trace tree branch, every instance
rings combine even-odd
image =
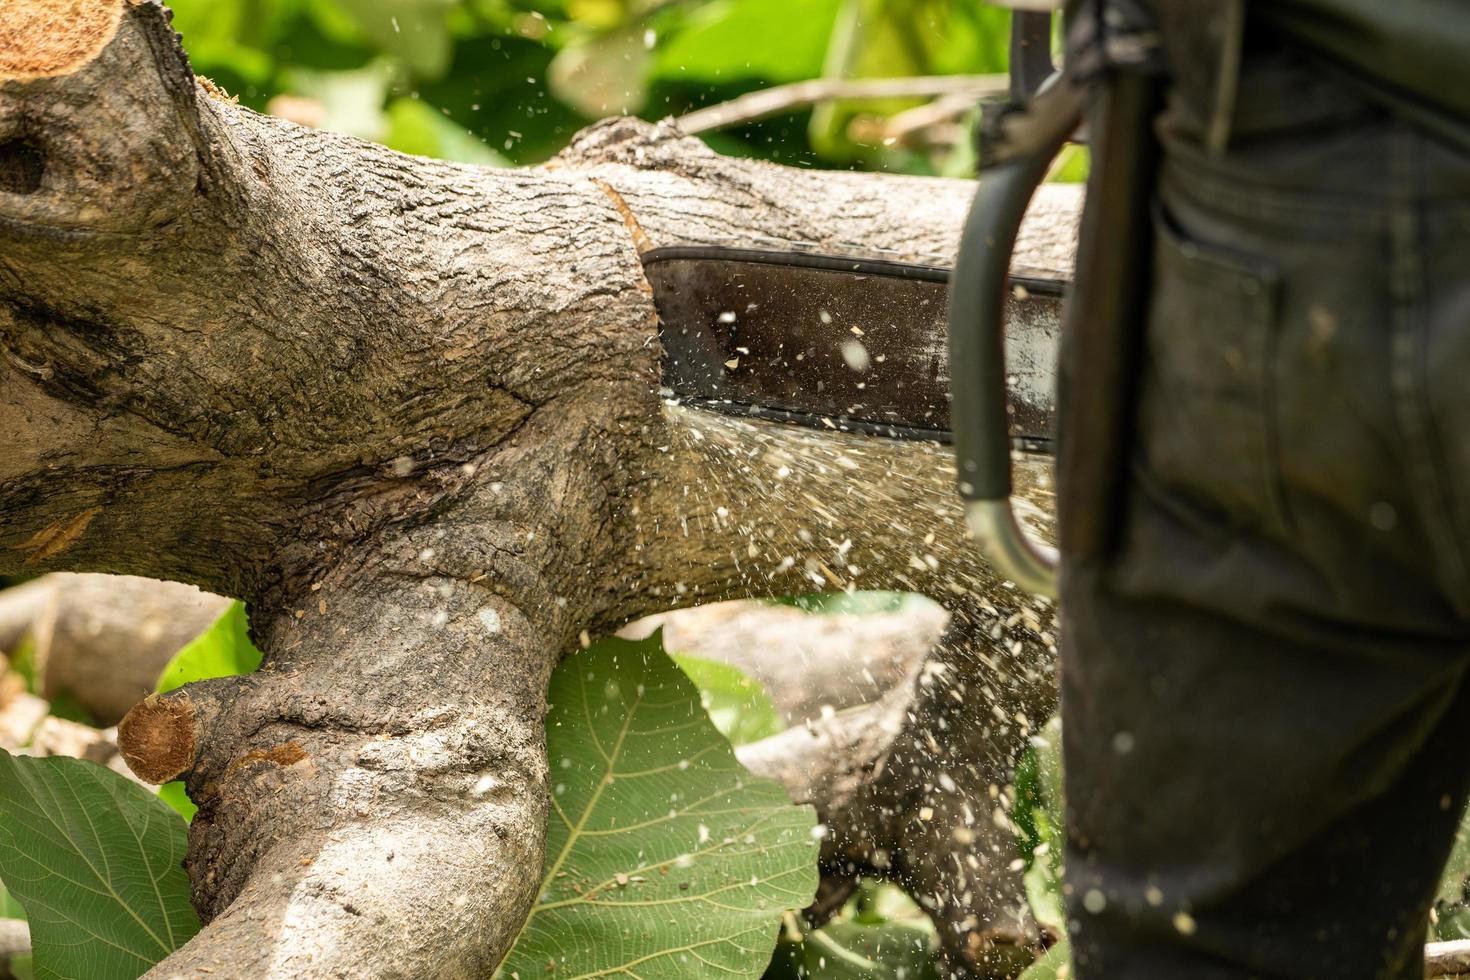
[[[976,75],[921,76],[872,79],[821,78],[797,82],[748,93],[726,102],[693,111],[674,120],[680,130],[692,135],[737,125],[829,100],[875,100],[897,98],[923,98],[959,94],[967,95],[973,101],[983,96],[1006,91],[1009,83],[1008,76],[1002,74]]]
[[[1425,951],[1425,976],[1429,978],[1450,977],[1460,976],[1470,972],[1470,939],[1427,943]]]
[[[250,113],[195,84],[161,7],[148,0],[116,0],[115,31],[48,21],[52,5],[24,0],[6,15],[45,72],[7,68],[0,94],[0,398],[0,574],[56,570],[123,572],[194,583],[248,601],[265,664],[251,677],[188,687],[144,709],[122,728],[122,750],[151,776],[183,771],[199,810],[187,862],[206,930],[157,969],[160,976],[218,968],[259,977],[482,975],[499,959],[534,896],[546,810],[542,721],[546,676],[581,629],[604,630],[660,606],[841,584],[912,588],[1007,615],[1025,599],[988,575],[965,542],[944,448],[837,434],[826,437],[661,404],[655,314],[637,256],[649,243],[810,243],[946,262],[973,186],[963,182],[806,173],[718,157],[672,128],[619,120],[587,130],[556,163],[535,171],[497,171],[423,160]],[[1046,191],[1022,242],[1029,268],[1065,270],[1075,221],[1076,191]],[[993,730],[984,758],[1006,759],[1020,734]],[[74,39],[63,58],[34,39]],[[1028,665],[1016,683],[1047,689]],[[1029,478],[1024,491],[1044,505],[1045,487]],[[147,723],[162,703],[168,725]]]

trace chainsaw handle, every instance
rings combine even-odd
[[[952,399],[951,423],[957,460],[958,489],[966,502],[967,523],[982,555],[998,572],[1029,592],[1056,595],[1057,551],[1032,540],[1018,524],[1011,506],[1011,441],[1007,403],[1004,308],[1011,288],[1009,268],[1021,222],[1031,197],[1080,120],[1077,112],[1052,113],[1037,149],[1004,160],[983,171],[964,229],[952,276],[949,298],[949,362]]]

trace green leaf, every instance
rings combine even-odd
[[[1031,740],[1017,766],[1015,778],[1016,802],[1012,816],[1018,829],[1017,844],[1026,867],[1023,880],[1033,917],[1057,936],[1065,935],[1062,856],[1064,848],[1060,717],[1053,716]]]
[[[243,603],[236,601],[208,629],[178,651],[170,660],[161,673],[156,689],[163,694],[188,683],[218,677],[252,673],[261,663],[262,655],[249,638],[248,619]],[[198,809],[188,797],[182,781],[174,781],[160,786],[158,797],[188,822]]]
[[[1053,946],[1041,957],[1021,974],[1019,980],[1065,980],[1072,975],[1070,963],[1070,948],[1067,940],[1062,940]]]
[[[552,676],[547,726],[552,792],[545,875],[539,897],[497,977],[561,977],[622,974],[657,980],[704,976],[757,977],[768,963],[782,913],[809,905],[817,884],[815,814],[810,807],[792,805],[780,785],[747,772],[702,710],[697,689],[667,658],[658,633],[645,641],[605,640],[573,655]]]
[[[165,693],[188,683],[209,678],[246,674],[255,670],[261,662],[261,655],[249,638],[248,621],[243,603],[237,601],[232,604],[210,628],[186,645],[174,655],[161,673],[157,688],[160,693]]]
[[[1470,875],[1470,809],[1462,816],[1460,825],[1457,831],[1452,852],[1442,874],[1436,901],[1444,903],[1462,902],[1465,898],[1465,884]]]
[[[160,785],[157,792],[158,798],[176,811],[187,823],[192,821],[193,816],[197,813],[198,808],[188,796],[184,782],[180,780],[176,780]]]
[[[716,728],[735,746],[757,741],[783,731],[787,727],[760,683],[735,666],[685,654],[672,654],[672,658],[699,690],[701,703]]]
[[[0,918],[11,919],[25,919],[26,915],[23,908],[0,881]]]
[[[37,978],[134,978],[193,936],[200,923],[189,901],[189,883],[181,865],[185,847],[185,823],[151,792],[103,766],[79,759],[18,757],[0,752],[0,877],[25,909],[29,921]]]
[[[674,38],[656,53],[653,69],[655,75],[672,79],[703,81],[728,81],[736,79],[762,79],[773,85],[818,76],[840,0],[805,0],[797,14],[788,0],[716,0],[693,14]]]
[[[405,97],[393,100],[387,111],[388,130],[384,144],[401,152],[467,163],[499,167],[510,166],[507,159],[422,100]]]
[[[890,922],[868,925],[850,921],[835,921],[817,930],[807,932],[800,943],[781,942],[765,980],[796,980],[800,978],[820,978],[824,980],[939,980],[933,931],[919,923]]]

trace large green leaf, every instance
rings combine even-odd
[[[1065,980],[1072,975],[1069,944],[1065,939],[1053,946],[1031,966],[1021,974],[1019,980]]]
[[[818,76],[840,0],[805,0],[797,14],[788,0],[716,0],[693,14],[669,43],[656,50],[653,68],[655,76],[702,81],[760,78],[774,85]]]
[[[157,688],[160,693],[165,693],[192,682],[210,678],[246,674],[254,671],[261,662],[261,653],[251,642],[248,631],[248,621],[243,603],[237,601],[230,606],[212,626],[178,651],[170,660],[161,673]]]
[[[779,785],[746,772],[703,711],[696,688],[670,661],[657,634],[645,641],[605,640],[569,658],[552,677],[547,725],[553,810],[549,825],[545,874],[539,898],[497,977],[516,978],[620,975],[673,980],[699,976],[756,977],[768,963],[783,912],[808,905],[817,883],[814,810],[792,805]]]
[[[191,937],[199,928],[199,920],[189,901],[189,885],[181,864],[185,849],[185,825],[177,814],[146,789],[96,763],[70,758],[29,758],[0,753],[0,877],[24,908],[30,924],[36,977],[87,980],[136,977]]]
[[[757,741],[783,731],[786,726],[760,682],[732,665],[684,654],[672,654],[674,661],[698,688],[702,705],[716,728],[735,746]]]

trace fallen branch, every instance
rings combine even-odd
[[[796,723],[876,701],[895,685],[910,680],[944,630],[947,614],[935,604],[909,603],[896,611],[853,615],[827,615],[808,613],[796,608],[753,602],[716,603],[658,614],[628,624],[618,635],[639,639],[662,627],[665,649],[734,665],[760,681],[786,722]]]
[[[9,975],[7,968],[9,958],[29,953],[31,949],[29,927],[25,921],[13,919],[0,919],[0,971],[5,971],[5,975]]]
[[[1425,978],[1456,977],[1470,973],[1470,939],[1427,943],[1425,949]]]
[[[983,96],[1007,91],[1009,80],[1005,74],[984,75],[922,76],[875,79],[821,78],[792,83],[748,93],[726,102],[696,110],[674,120],[682,132],[693,135],[741,124],[829,100],[861,101],[894,98],[926,98],[962,94],[973,101]]]
[[[44,697],[53,700],[64,693],[104,725],[115,725],[132,706],[155,688],[159,675],[173,654],[213,623],[228,606],[230,600],[206,593],[193,586],[129,576],[60,573],[51,575],[0,592],[0,650],[13,650],[24,637],[31,641],[33,664]]]

